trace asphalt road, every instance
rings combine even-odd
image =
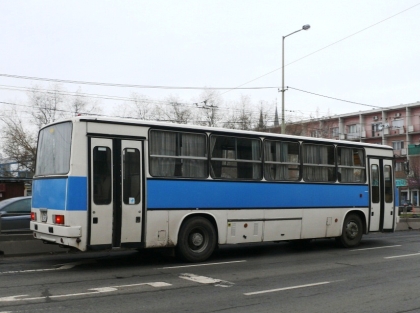
[[[334,240],[317,240],[306,246],[300,246],[289,243],[271,243],[229,246],[222,247],[208,262],[197,264],[183,263],[174,258],[150,251],[140,253],[131,251],[45,255],[0,258],[0,312],[210,312],[382,312],[420,312],[420,231],[407,231],[384,234],[365,235],[362,244],[356,249],[344,249],[336,246]]]

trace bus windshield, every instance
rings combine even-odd
[[[36,170],[35,176],[57,174],[66,174],[69,172],[71,143],[72,126],[72,122],[65,122],[47,127],[40,131],[38,143]]]

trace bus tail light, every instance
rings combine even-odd
[[[31,221],[36,221],[37,220],[37,216],[35,212],[31,212]]]
[[[54,215],[54,222],[55,224],[64,225],[64,215]]]

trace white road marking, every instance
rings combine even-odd
[[[416,254],[412,254],[400,255],[396,256],[384,257],[386,259],[400,258],[405,257],[416,256],[420,255],[420,253],[414,253]]]
[[[225,264],[242,263],[247,261],[245,260],[241,260],[239,261],[224,262],[214,263],[196,264],[187,265],[183,266],[178,266],[168,267],[158,268],[161,269],[174,269],[181,268],[196,267],[207,266],[220,265]]]
[[[24,298],[22,297],[26,297],[29,295],[19,295],[4,297],[0,298],[0,302],[28,301],[35,300],[54,299],[68,297],[84,296],[118,291],[119,288],[123,288],[141,286],[147,285],[155,288],[171,286],[171,284],[163,282],[152,282],[148,283],[143,283],[127,285],[114,286],[95,288],[88,289],[88,292],[68,294],[56,295],[38,297]]]
[[[12,271],[0,272],[0,275],[5,274],[11,274],[26,273],[41,272],[54,271],[71,269],[72,268],[79,265],[86,264],[96,263],[96,261],[94,260],[88,260],[84,261],[69,263],[55,265],[54,268],[40,269],[26,270]]]
[[[401,245],[393,245],[391,246],[385,246],[377,247],[369,248],[357,249],[349,250],[350,252],[355,251],[361,251],[370,250],[379,249],[388,248],[397,247],[401,247]]]
[[[184,273],[179,276],[179,278],[203,284],[214,284],[215,286],[222,287],[230,287],[235,284],[230,282],[218,279],[210,278],[211,277],[199,276],[194,274]]]
[[[316,286],[323,285],[331,283],[332,282],[320,282],[318,283],[308,284],[296,286],[287,287],[275,289],[259,291],[255,292],[245,293],[243,294],[247,296],[252,295],[253,295],[269,293],[281,291],[303,288]]]

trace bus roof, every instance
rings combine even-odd
[[[205,132],[214,132],[250,135],[264,137],[281,138],[298,140],[313,141],[336,143],[345,143],[346,145],[350,145],[368,147],[394,150],[391,146],[386,145],[351,141],[345,140],[331,139],[310,137],[275,133],[232,129],[217,127],[202,126],[189,124],[179,124],[167,122],[152,121],[148,121],[131,118],[120,118],[97,116],[80,116],[69,119],[66,119],[55,122],[45,126],[44,128],[56,124],[68,121],[77,122],[83,122],[106,123],[124,125],[135,125],[149,127],[157,127],[190,130],[188,131],[197,130]]]

